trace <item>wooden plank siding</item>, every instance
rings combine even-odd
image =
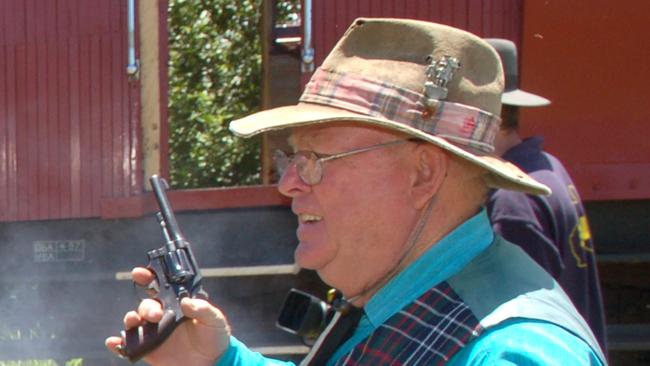
[[[99,216],[102,198],[125,197],[141,193],[142,186],[137,105],[139,97],[138,82],[129,82],[125,72],[127,60],[127,3],[123,0],[0,0],[0,221],[40,220]]]
[[[521,51],[521,84],[527,90],[543,95],[553,102],[548,107],[523,109],[521,114],[523,135],[539,134],[545,136],[545,148],[562,160],[572,177],[583,199],[589,201],[650,200],[650,145],[647,141],[650,119],[648,83],[650,79],[650,45],[647,28],[650,23],[650,2],[646,0],[629,0],[622,2],[598,0],[589,2],[589,12],[581,2],[548,2],[526,1],[523,11],[525,20]]]
[[[521,40],[522,17],[523,5],[521,0],[313,0],[312,6],[313,10],[313,46],[315,50],[315,64],[320,65],[325,57],[355,18],[360,17],[396,17],[432,21],[464,29],[483,37],[496,37],[509,39],[519,45]],[[303,75],[303,85],[308,79],[310,75]]]

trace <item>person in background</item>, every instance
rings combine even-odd
[[[556,282],[519,247],[494,235],[484,206],[489,188],[506,188],[534,194],[550,194],[549,188],[492,154],[494,137],[499,127],[503,74],[497,53],[481,38],[461,30],[434,23],[402,19],[360,18],[356,19],[309,81],[297,105],[269,109],[232,122],[229,128],[237,135],[246,137],[264,132],[290,128],[292,152],[275,154],[281,178],[277,189],[292,200],[292,209],[298,218],[296,260],[301,267],[317,271],[322,280],[343,293],[332,319],[301,364],[305,365],[551,365],[604,365],[608,364],[590,329]],[[202,299],[183,298],[181,306],[189,320],[182,323],[161,346],[149,353],[144,360],[155,365],[262,365],[283,364],[254,352],[231,334],[229,321],[216,306]],[[123,318],[126,330],[160,321],[163,311],[159,302],[147,298]],[[143,268],[133,270],[133,279],[141,285],[152,281],[152,275]],[[119,354],[125,341],[119,336],[106,339],[107,348]]]
[[[503,39],[485,39],[495,49],[501,58],[505,75],[505,88],[502,97],[502,125],[495,139],[495,154],[516,165],[533,178],[551,188],[552,194],[548,196],[538,196],[501,189],[491,192],[487,207],[494,231],[509,241],[520,246],[558,281],[592,329],[602,348],[606,350],[605,320],[594,245],[584,207],[574,183],[561,162],[554,156],[543,150],[543,138],[539,136],[522,138],[519,133],[519,108],[524,107],[539,107],[549,105],[549,99],[518,89],[518,78],[517,48],[513,42]]]

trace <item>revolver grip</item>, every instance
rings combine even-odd
[[[122,331],[123,345],[121,352],[123,356],[127,357],[131,362],[135,362],[164,342],[167,337],[173,332],[175,328],[187,318],[185,317],[177,318],[173,310],[167,309],[164,313],[160,322],[156,323],[151,323],[147,322],[138,327]]]

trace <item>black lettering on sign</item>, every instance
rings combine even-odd
[[[85,240],[49,240],[47,241],[37,241],[33,242],[34,256],[34,262],[72,262],[83,261],[85,258]]]

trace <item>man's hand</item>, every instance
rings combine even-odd
[[[157,348],[145,356],[144,361],[152,365],[213,365],[228,347],[230,336],[230,328],[225,317],[221,311],[205,300],[185,298],[181,302],[181,308],[185,316],[190,318],[178,326],[170,336]],[[129,311],[124,318],[124,329],[130,329],[138,326],[145,322],[157,323],[161,320],[163,313],[161,304],[157,301],[152,299],[145,299],[139,305],[137,311]],[[133,281],[139,285],[146,286],[154,280],[153,274],[145,268],[135,268],[132,272]],[[123,344],[123,338],[114,336],[106,339],[105,344],[109,350],[119,355],[118,348]]]

